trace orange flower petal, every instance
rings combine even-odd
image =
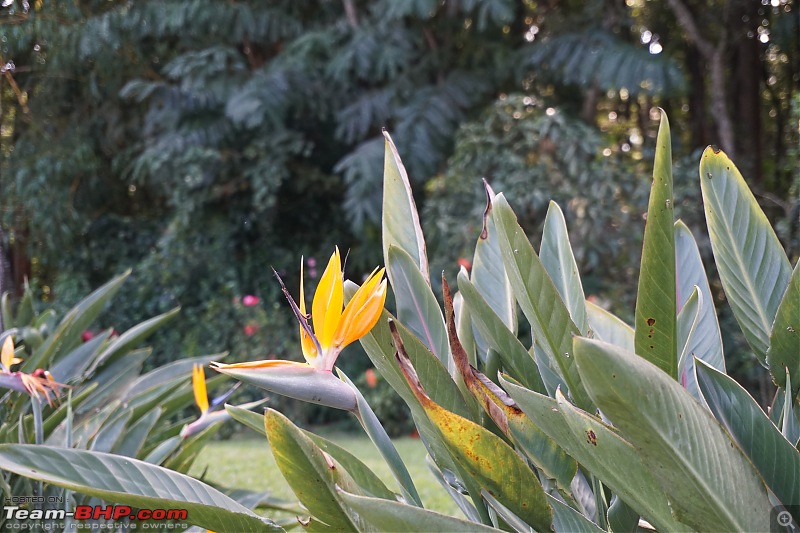
[[[2,367],[5,372],[10,372],[10,369],[14,361],[14,343],[10,334],[6,338],[0,351],[0,363]]]
[[[383,276],[386,269],[380,269],[373,273],[358,290],[345,309],[334,339],[334,346],[340,349],[359,339],[371,330],[380,318],[385,303],[387,284]]]
[[[209,410],[209,405],[207,393],[206,384],[203,368],[201,365],[197,364],[193,366],[192,380],[195,402],[200,409],[202,414]]]
[[[312,304],[312,318],[315,332],[322,350],[326,352],[330,346],[341,317],[344,297],[343,290],[343,278],[339,251],[337,247],[331,257],[318,285]]]
[[[312,339],[305,330],[301,324],[299,327],[300,333],[302,354],[310,365],[318,356],[317,350],[315,344]],[[300,299],[299,306],[301,314],[306,315],[306,307],[304,289],[304,278],[303,261],[301,257]]]

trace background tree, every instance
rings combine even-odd
[[[537,198],[577,193],[568,223],[591,239],[590,226],[600,204],[580,193],[602,181],[596,190],[625,195],[630,211],[607,216],[623,239],[607,260],[587,242],[583,268],[614,267],[619,285],[596,287],[598,296],[616,303],[630,282],[624,266],[638,262],[639,236],[625,234],[625,219],[641,216],[640,189],[647,180],[636,162],[650,156],[653,108],[658,104],[669,111],[679,158],[708,143],[731,147],[779,226],[790,253],[798,254],[798,108],[800,11],[793,0],[775,0],[767,6],[741,0],[712,2],[576,1],[470,0],[280,1],[15,1],[3,6],[0,160],[3,217],[15,283],[27,276],[50,299],[63,306],[118,271],[133,265],[136,278],[108,319],[121,328],[180,304],[185,308],[180,323],[154,341],[161,360],[176,353],[230,349],[239,353],[291,355],[296,329],[272,309],[283,304],[268,265],[274,265],[296,287],[297,252],[306,256],[306,273],[313,283],[316,257],[327,257],[335,242],[349,249],[350,273],[376,264],[383,149],[380,128],[390,129],[414,181],[430,183],[419,203],[432,213],[454,208],[445,204],[463,191],[473,202],[458,207],[480,209],[481,189],[476,177],[458,173],[470,152],[487,162],[480,172],[506,186],[522,186],[532,167],[549,176],[528,197],[532,225],[542,221]],[[457,228],[441,227],[442,265],[455,265],[459,239],[475,239]],[[245,293],[261,296],[266,314],[232,302]],[[509,139],[534,143],[533,147],[508,146]],[[513,153],[532,161],[505,161]],[[580,201],[590,202],[581,219]]]

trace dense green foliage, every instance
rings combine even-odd
[[[288,273],[287,284],[296,288],[296,253],[312,258],[326,255],[335,242],[350,250],[349,263],[358,271],[375,264],[380,214],[381,127],[391,128],[415,184],[419,202],[431,214],[461,208],[452,194],[469,195],[471,208],[480,209],[481,190],[472,175],[495,177],[535,214],[542,214],[545,198],[576,198],[563,204],[579,238],[576,251],[590,288],[607,301],[629,293],[640,248],[635,236],[623,228],[642,214],[645,184],[638,164],[618,155],[619,151],[646,159],[652,151],[647,120],[656,102],[669,110],[680,131],[675,153],[683,158],[709,143],[721,143],[716,127],[721,121],[710,102],[709,60],[698,54],[694,37],[681,29],[674,7],[648,2],[539,2],[503,0],[293,2],[37,1],[13,1],[1,10],[0,93],[0,179],[5,246],[11,255],[12,280],[20,287],[24,276],[62,311],[89,289],[130,266],[135,274],[104,324],[121,329],[180,304],[184,310],[173,329],[154,336],[155,361],[172,360],[176,354],[229,349],[240,354],[289,356],[295,328],[272,308],[281,300],[269,266]],[[774,6],[733,1],[686,4],[701,28],[715,22],[719,29],[705,37],[723,43],[728,84],[723,100],[743,113],[735,131],[740,164],[747,169],[792,255],[798,251],[797,107],[800,52],[796,2],[782,0]],[[447,216],[426,221],[439,250],[464,250],[465,237],[453,244]],[[260,295],[267,315],[244,314],[230,303],[247,294]],[[598,254],[591,243],[602,228],[618,235],[611,254]],[[613,271],[613,282],[594,288],[594,272]],[[601,210],[612,198],[608,192],[626,213]],[[548,176],[526,187],[526,175]],[[608,217],[602,224],[582,224],[598,216]],[[244,334],[247,325],[258,325],[256,334]],[[437,261],[452,261],[450,254],[436,254]]]
[[[296,316],[322,356],[331,348],[328,332],[369,322],[358,336],[373,365],[409,409],[428,455],[428,467],[464,515],[456,517],[425,509],[408,467],[356,385],[341,372],[336,377],[313,357],[307,363],[264,361],[242,365],[212,363],[210,367],[271,392],[347,411],[359,422],[393,474],[401,493],[396,495],[354,451],[301,428],[277,410],[268,409],[264,415],[226,404],[228,415],[267,437],[276,465],[302,506],[265,501],[262,494],[237,491],[241,504],[223,496],[208,485],[161,467],[136,463],[114,455],[52,447],[0,444],[0,468],[21,476],[120,503],[190,509],[186,522],[223,531],[278,531],[291,526],[326,531],[634,531],[642,527],[659,531],[765,531],[796,526],[800,491],[800,261],[793,267],[772,227],[738,169],[723,151],[708,148],[701,155],[698,175],[710,244],[726,298],[748,343],[778,389],[767,412],[727,373],[720,328],[703,262],[693,232],[676,216],[670,126],[663,113],[657,137],[632,326],[586,298],[564,216],[557,203],[549,203],[538,254],[505,194],[486,187],[487,204],[469,271],[462,268],[451,285],[442,277],[443,310],[433,297],[426,248],[408,177],[390,136],[386,134],[383,216],[383,251],[397,306],[397,318],[384,309],[384,286],[370,280],[360,287],[343,283],[338,253],[333,256],[318,288],[326,305]],[[258,505],[291,512],[298,521],[279,523],[258,517],[249,508]],[[375,294],[379,305],[369,307],[367,294]],[[367,375],[366,387],[376,387],[376,376]],[[90,467],[77,471],[70,467],[76,461]],[[518,338],[519,324],[531,339]],[[120,487],[119,476],[132,482]]]

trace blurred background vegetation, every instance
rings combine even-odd
[[[415,186],[434,270],[454,277],[478,235],[484,201],[481,177],[509,196],[528,233],[537,236],[550,197],[563,207],[588,295],[629,320],[632,316],[659,105],[673,123],[677,213],[707,245],[697,176],[698,150],[713,143],[732,155],[779,232],[794,263],[800,251],[800,5],[796,0],[307,0],[157,0],[4,0],[0,9],[0,209],[2,216],[2,289],[18,294],[27,278],[43,300],[65,310],[94,287],[131,266],[134,272],[106,319],[119,330],[180,304],[182,315],[154,339],[156,365],[178,356],[231,350],[233,359],[298,358],[297,331],[269,266],[297,288],[302,254],[310,292],[335,244],[349,251],[347,275],[356,280],[379,262],[383,127],[391,132]],[[730,368],[766,404],[771,383],[753,361],[726,306],[720,306]],[[366,386],[379,414],[396,417],[388,386],[372,380]],[[365,384],[366,356],[341,358],[345,371]],[[308,422],[330,413],[304,409]],[[258,305],[243,305],[244,295],[258,296]],[[716,281],[717,304],[725,299]]]

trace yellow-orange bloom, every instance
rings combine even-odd
[[[319,283],[312,302],[311,322],[313,326],[313,333],[300,326],[301,346],[303,354],[309,365],[324,370],[331,370],[338,356],[346,346],[362,337],[371,330],[377,322],[382,312],[386,297],[387,282],[384,276],[385,268],[374,270],[343,309],[344,294],[341,261],[337,247],[328,263]],[[301,264],[300,313],[306,316],[306,309],[302,266]]]
[[[206,413],[209,409],[209,405],[207,393],[205,377],[202,365],[196,364],[193,366],[192,379],[193,389],[195,401],[202,414]]]
[[[382,313],[387,291],[387,282],[384,276],[385,269],[376,269],[355,293],[349,303],[344,307],[344,288],[340,254],[337,248],[332,255],[320,280],[311,305],[311,314],[307,315],[301,263],[300,303],[296,304],[281,281],[281,286],[300,324],[300,337],[302,353],[307,363],[279,360],[257,361],[233,364],[211,363],[212,369],[273,392],[301,400],[346,410],[356,410],[357,398],[351,386],[334,376],[331,372],[338,356],[346,346],[367,334],[376,324]]]

